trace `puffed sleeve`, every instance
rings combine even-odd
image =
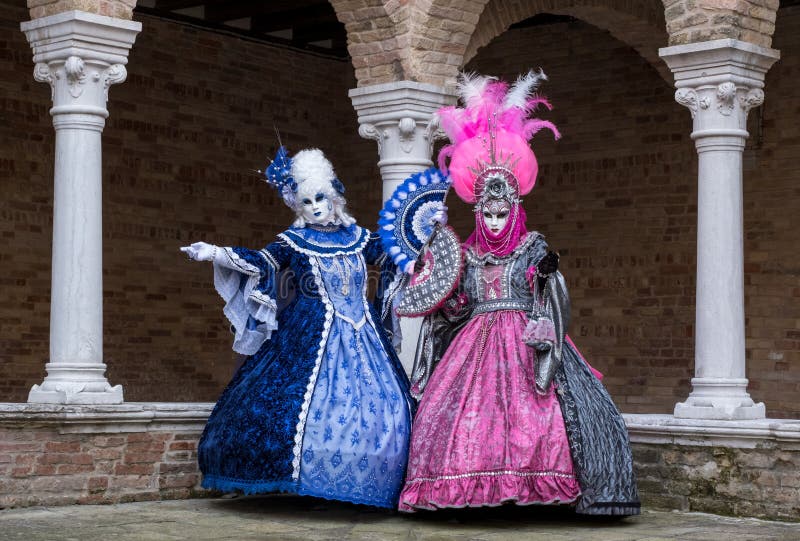
[[[234,333],[233,350],[244,355],[253,355],[277,328],[277,304],[280,273],[288,264],[291,251],[285,241],[277,241],[260,250],[253,250],[237,247],[220,247],[214,261],[214,287],[226,303],[223,311],[230,322]]]
[[[561,272],[556,271],[548,276],[538,276],[535,281],[531,281],[534,297],[541,302],[541,316],[551,322],[554,338],[552,347],[537,350],[536,386],[542,393],[549,390],[556,372],[561,364],[566,331],[569,325],[571,304],[565,280]],[[528,269],[527,275],[531,277],[531,269],[536,268],[547,253],[547,244],[540,236],[530,249],[529,254],[531,265]]]

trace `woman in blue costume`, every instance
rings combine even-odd
[[[343,186],[336,177],[332,166],[319,149],[304,150],[289,159],[283,146],[265,176],[297,215],[296,222],[263,250],[217,246],[200,242],[181,248],[192,260],[213,262],[215,287],[226,303],[224,311],[235,333],[233,349],[248,356],[217,402],[201,438],[197,454],[205,488],[248,493],[287,492],[394,509],[404,480],[413,403],[408,391],[408,381],[382,324],[381,314],[367,301],[367,264],[381,266],[382,286],[390,283],[394,272],[389,259],[384,256],[379,237],[358,226],[346,211]]]

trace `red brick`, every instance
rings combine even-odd
[[[126,452],[124,456],[124,461],[126,464],[141,463],[149,463],[151,464],[159,461],[162,459],[163,453],[157,452]]]
[[[177,475],[163,476],[159,477],[159,488],[190,488],[196,486],[199,482],[199,474],[189,474],[187,475]]]
[[[40,452],[42,445],[37,443],[13,443],[0,441],[0,452],[13,453],[33,453]]]
[[[56,474],[60,475],[69,474],[86,473],[94,471],[94,466],[90,464],[63,464],[56,467]]]
[[[92,439],[92,447],[96,448],[99,447],[116,447],[124,445],[126,442],[126,438],[121,436],[114,436],[110,437],[104,436],[97,436]]]
[[[155,468],[153,464],[117,464],[114,468],[114,475],[145,475],[152,474]]]
[[[121,474],[109,478],[108,492],[115,491],[122,489],[154,489],[156,480],[147,475],[129,475]],[[126,500],[124,497],[120,497],[119,501],[140,501],[146,499],[153,499],[140,494],[140,499],[134,500]],[[157,496],[157,492],[150,493]]]
[[[194,439],[187,441],[176,441],[169,444],[169,451],[188,450],[196,450],[197,446],[197,441]]]
[[[81,449],[81,444],[78,442],[47,442],[45,445],[45,452],[51,453],[78,453]]]
[[[178,474],[191,473],[196,472],[198,467],[196,463],[193,462],[189,463],[160,463],[158,472],[163,475],[174,474]]]
[[[54,475],[56,472],[56,465],[36,465],[34,468],[34,474],[38,476],[45,476]]]
[[[32,472],[34,468],[27,466],[22,467],[15,467],[11,469],[11,477],[25,477],[29,476]]]
[[[91,493],[95,493],[105,491],[108,487],[108,477],[90,477],[88,481],[88,489]]]
[[[87,452],[96,460],[113,460],[121,458],[123,456],[123,452],[121,449],[103,448],[101,449],[89,449]]]

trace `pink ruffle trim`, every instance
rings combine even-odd
[[[513,503],[518,505],[568,503],[574,502],[581,494],[577,479],[570,474],[552,473],[531,474],[527,473],[505,473],[499,475],[488,473],[454,478],[447,476],[433,480],[428,479],[412,480],[407,483],[400,495],[399,510],[405,512],[413,512],[419,510],[433,510],[445,508],[462,508],[466,507],[497,506],[507,503]]]

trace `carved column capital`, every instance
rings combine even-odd
[[[22,23],[21,27],[33,49],[35,66],[34,77],[36,81],[48,83],[51,87],[51,95],[53,102],[52,116],[75,113],[105,118],[109,116],[106,107],[109,86],[125,81],[127,74],[125,66],[129,51],[141,27],[139,22],[123,20],[77,11],[71,11]],[[98,121],[87,119],[87,124],[97,125]]]
[[[424,130],[423,136],[427,143],[428,147],[428,153],[432,155],[435,142],[439,140],[443,140],[447,138],[446,132],[440,127],[440,117],[437,115],[433,115]]]
[[[371,139],[376,141],[378,145],[378,151],[379,157],[383,152],[383,139],[388,136],[388,133],[379,130],[374,124],[364,123],[359,126],[358,132],[361,137],[365,139]]]
[[[762,104],[764,99],[764,94],[763,90],[744,85],[737,85],[732,79],[718,84],[699,84],[693,87],[684,86],[677,89],[675,93],[675,101],[690,110],[695,126],[694,138],[701,137],[706,132],[712,131],[718,134],[718,130],[728,130],[730,134],[743,137],[747,136],[746,129],[747,115],[751,109]]]
[[[676,101],[690,110],[694,123],[693,138],[726,135],[743,138],[747,137],[746,122],[749,110],[763,103],[764,94],[763,90],[765,73],[780,56],[778,51],[731,39],[724,39],[707,42],[663,48],[658,52],[675,75]]]
[[[75,56],[71,56],[63,60],[55,59],[48,63],[40,62],[34,66],[34,79],[39,82],[45,82],[50,85],[53,104],[52,115],[70,113],[93,114],[104,118],[108,116],[106,105],[108,98],[108,90],[111,85],[124,82],[127,76],[127,70],[123,64],[108,64]]]
[[[379,164],[385,181],[398,183],[411,174],[430,166],[433,145],[436,139],[444,135],[439,129],[435,113],[441,107],[455,103],[455,96],[442,88],[409,80],[352,89],[349,95],[358,114],[360,136],[378,141]]]

